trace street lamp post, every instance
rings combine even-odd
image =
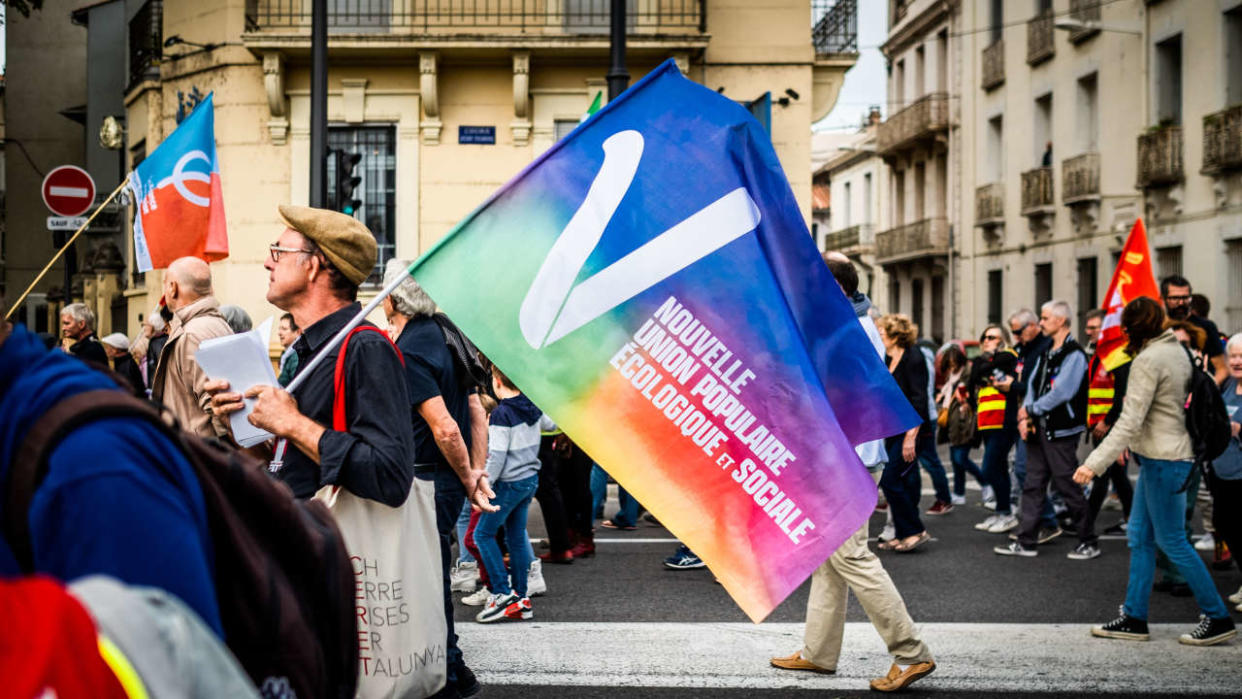
[[[310,153],[310,183],[309,202],[312,207],[323,208],[327,205],[326,160],[327,102],[327,0],[312,0],[311,62],[312,66],[310,125],[311,134]]]
[[[626,67],[626,0],[611,0],[610,27],[610,51],[611,65],[607,76],[609,102],[618,97],[628,86],[630,77]]]

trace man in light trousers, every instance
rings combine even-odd
[[[770,659],[771,665],[781,669],[831,673],[836,671],[843,641],[848,590],[852,590],[895,659],[887,675],[870,681],[871,690],[887,692],[899,691],[932,672],[936,666],[926,645],[921,639],[900,594],[880,562],[868,545],[868,522],[864,524],[813,573],[808,605],[803,648],[789,656]],[[874,322],[867,313],[871,301],[857,290],[858,278],[853,264],[843,255],[829,251],[824,257],[834,277],[853,304],[860,322],[878,353],[883,357],[883,348]],[[877,482],[886,458],[882,439],[856,446],[859,457]]]

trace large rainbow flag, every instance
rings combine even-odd
[[[878,358],[847,301],[818,255],[767,134],[740,105],[684,78],[669,60],[591,117],[509,182],[410,267],[414,275],[452,320],[590,455],[704,560],[749,617],[760,622],[870,516],[877,490],[852,445],[902,432],[919,419]]]
[[[1139,217],[1135,222],[1123,248],[1102,305],[1106,314],[1102,323],[1096,351],[1106,370],[1112,371],[1131,359],[1125,349],[1128,339],[1121,327],[1120,318],[1124,306],[1136,297],[1146,296],[1160,301],[1159,289],[1154,275],[1144,223]]]

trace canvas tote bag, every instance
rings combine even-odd
[[[426,697],[445,687],[447,627],[444,616],[439,539],[435,517],[434,484],[415,478],[406,502],[396,509],[372,500],[360,498],[339,486],[325,486],[315,496],[329,507],[345,540],[354,572],[359,646],[359,678],[357,696],[362,699]],[[346,430],[344,403],[344,352],[354,332],[368,330],[381,332],[373,326],[358,326],[347,337],[338,356],[335,377],[334,430]]]

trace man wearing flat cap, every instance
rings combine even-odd
[[[239,389],[257,400],[249,421],[289,442],[282,466],[274,475],[288,484],[297,498],[310,498],[323,485],[338,484],[356,495],[395,507],[405,503],[414,477],[413,445],[406,385],[398,379],[403,371],[397,351],[381,332],[365,331],[352,335],[347,347],[334,349],[293,394],[273,386],[231,387],[222,379],[209,382],[213,409],[223,415],[243,408]],[[304,333],[293,345],[302,368],[362,308],[356,300],[359,285],[367,279],[376,264],[377,245],[371,232],[358,220],[338,212],[297,206],[278,207],[286,227],[272,246],[263,267],[269,271],[268,302],[290,313]],[[334,373],[340,351],[346,351],[344,379],[347,431],[333,430]]]

